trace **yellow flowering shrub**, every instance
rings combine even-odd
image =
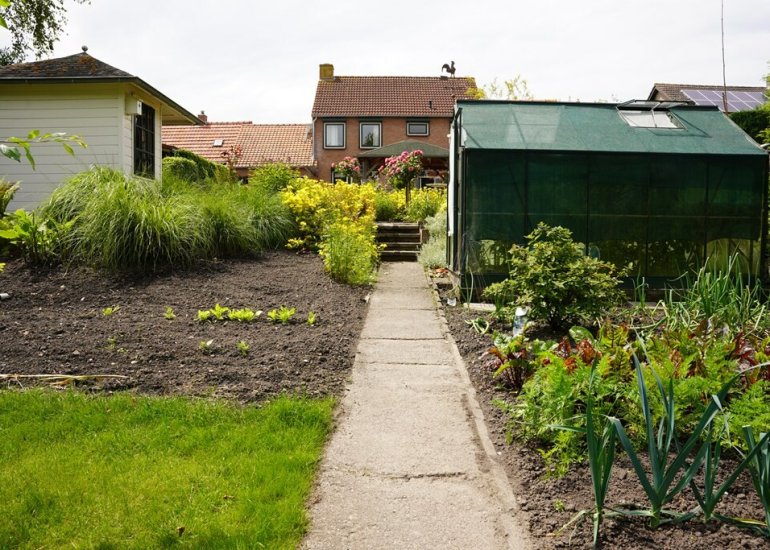
[[[300,238],[289,240],[289,248],[318,249],[324,260],[326,268],[335,279],[352,284],[364,284],[370,280],[373,270],[379,260],[379,248],[376,244],[375,205],[376,192],[373,185],[348,183],[339,181],[334,184],[307,178],[294,179],[281,193],[281,198],[291,211],[300,230]]]
[[[376,221],[402,221],[423,222],[428,218],[446,209],[446,190],[425,188],[412,190],[410,203],[407,208],[404,190],[393,190],[377,189],[375,199]]]

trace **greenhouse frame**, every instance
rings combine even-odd
[[[464,287],[480,288],[506,277],[508,252],[512,244],[525,244],[525,238],[539,222],[569,228],[586,253],[626,269],[628,285],[643,278],[651,287],[660,288],[700,266],[726,267],[730,258],[737,255],[742,274],[757,280],[766,280],[766,259],[768,154],[718,109],[671,102],[635,101],[620,104],[541,102],[477,101],[457,101],[450,139],[451,144],[447,264]]]

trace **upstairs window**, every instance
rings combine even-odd
[[[360,124],[360,148],[376,148],[381,147],[381,123],[377,122],[376,123],[370,122],[364,122]]]
[[[345,149],[345,140],[346,126],[344,122],[333,122],[328,123],[324,123],[324,148],[330,149],[334,148]]]
[[[155,178],[155,110],[145,103],[142,106],[142,113],[134,117],[134,174],[149,178]]]
[[[407,132],[406,132],[408,136],[429,136],[429,122],[425,121],[425,122],[407,122]]]

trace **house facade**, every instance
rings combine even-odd
[[[449,132],[455,101],[459,99],[471,99],[476,85],[472,77],[335,76],[333,64],[322,64],[312,110],[313,154],[316,164],[318,178],[331,181],[335,178],[333,166],[346,157],[360,158],[365,172],[372,174],[393,149],[413,150],[425,143],[436,156],[426,159],[437,167],[448,167]],[[394,145],[403,142],[405,146]]]
[[[73,174],[86,170],[92,165],[110,166],[126,173],[159,179],[161,172],[161,125],[201,125],[198,118],[139,78],[90,56],[85,49],[82,53],[66,57],[0,67],[0,136],[26,136],[32,129],[47,132],[63,132],[81,137],[88,145],[87,149],[76,148],[74,157],[70,155],[57,143],[36,144],[33,151],[37,164],[35,171],[27,162],[19,163],[0,155],[0,176],[10,181],[19,181],[21,186],[9,208],[33,209],[47,199],[55,188]]]
[[[287,164],[299,171],[303,175],[313,176],[314,172],[314,164],[312,154],[312,131],[308,124],[254,124],[250,121],[236,122],[209,122],[205,113],[197,115],[204,123],[198,126],[164,126],[162,130],[162,139],[164,147],[183,149],[190,151],[212,162],[223,164],[226,156],[236,149],[239,153],[234,159],[234,167],[239,178],[247,179],[251,170],[264,164],[278,162]]]

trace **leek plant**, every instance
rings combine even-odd
[[[663,416],[660,420],[656,432],[641,365],[635,354],[633,358],[645,425],[651,474],[649,477],[619,418],[610,419],[616,429],[618,440],[631,461],[634,469],[650,502],[651,509],[639,511],[626,510],[623,514],[650,517],[650,527],[657,528],[661,523],[663,514],[679,521],[688,517],[664,510],[664,507],[689,484],[703,463],[709,444],[704,444],[695,450],[702,436],[720,410],[729,390],[737,377],[730,379],[711,400],[686,442],[680,447],[675,440],[675,400],[672,380],[665,386],[656,372],[652,368],[663,405]],[[694,451],[694,457],[690,458]]]
[[[770,538],[770,434],[761,432],[759,442],[755,440],[752,429],[748,426],[743,426],[744,438],[749,452],[745,457],[749,459],[748,466],[756,492],[763,507],[764,517],[764,524],[751,520],[741,520],[737,523],[743,526],[752,527],[765,536]]]

